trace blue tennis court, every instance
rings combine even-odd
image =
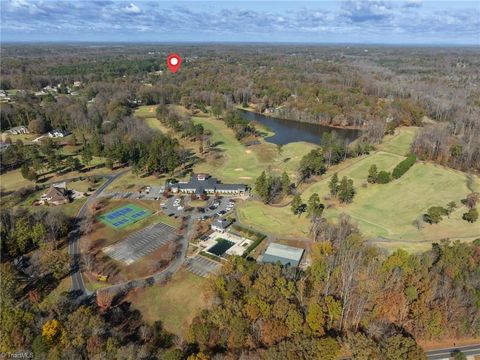
[[[98,217],[98,219],[107,225],[113,228],[118,229],[123,228],[129,225],[141,220],[150,215],[153,212],[136,205],[131,204],[120,207]]]

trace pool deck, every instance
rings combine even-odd
[[[205,248],[207,252],[211,248],[217,244],[217,239],[221,238],[230,241],[235,244],[227,250],[225,254],[228,255],[236,255],[241,256],[249,245],[253,242],[252,240],[232,234],[228,232],[223,232],[225,233],[215,231],[207,239],[200,244],[201,246]]]

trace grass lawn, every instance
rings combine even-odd
[[[394,135],[387,135],[384,139],[383,143],[379,148],[384,151],[404,156],[408,154],[410,150],[410,146],[415,136],[419,129],[418,127],[403,127],[396,129],[396,130]]]
[[[137,191],[144,187],[149,186],[147,185],[161,186],[165,184],[165,178],[158,178],[154,176],[139,176],[134,174],[131,170],[117,179],[108,187],[107,192],[122,191]]]
[[[241,224],[259,231],[280,236],[291,237],[304,237],[308,236],[309,230],[309,221],[305,215],[299,217],[292,214],[290,206],[278,207],[274,207],[266,205],[259,201],[247,201],[239,204],[236,211],[238,219]]]
[[[170,132],[174,133],[174,131],[170,129],[161,123],[156,117],[156,111],[157,105],[148,105],[150,106],[144,105],[146,106],[140,106],[135,112],[135,117],[141,118],[145,120],[145,122],[150,128],[158,130],[165,134],[169,134]]]
[[[34,186],[35,184],[34,182],[24,179],[21,174],[20,169],[8,171],[0,175],[0,187],[2,190],[2,192],[15,191],[23,187]]]
[[[324,214],[327,219],[334,220],[342,213],[346,213],[356,220],[363,234],[380,246],[390,249],[400,247],[413,251],[425,250],[434,242],[444,238],[467,240],[472,240],[480,236],[480,226],[479,222],[471,224],[461,219],[466,209],[460,202],[470,191],[467,186],[467,177],[465,173],[428,163],[417,162],[402,178],[383,185],[377,184],[364,187],[369,167],[375,163],[379,170],[391,171],[404,157],[400,155],[407,153],[416,130],[402,128],[397,135],[387,138],[380,150],[368,156],[352,159],[333,170],[330,170],[316,182],[303,187],[302,198],[305,203],[312,193],[318,193],[327,207]],[[249,201],[239,205],[237,212],[240,223],[280,236],[308,236],[309,223],[304,214],[299,218],[292,214],[289,206],[283,207],[268,206],[256,201]],[[340,177],[345,176],[353,179],[357,193],[352,203],[345,205],[322,198],[329,195],[328,183],[335,170]],[[445,217],[438,225],[426,225],[419,231],[413,222],[431,206],[444,206],[451,201],[455,201],[459,207],[449,218]],[[474,176],[474,186],[480,190],[480,179]]]
[[[78,199],[71,202],[67,204],[56,206],[58,207],[50,207],[52,208],[59,209],[65,214],[68,216],[72,217],[76,216],[76,215],[82,206],[87,200],[88,199],[87,197],[83,197],[83,198]]]
[[[134,291],[128,295],[127,300],[131,302],[133,307],[139,310],[147,322],[152,323],[157,320],[161,320],[167,330],[179,336],[184,337],[192,320],[207,304],[205,297],[205,285],[207,280],[184,270],[181,270],[173,276],[169,282],[163,285],[158,285]]]
[[[194,167],[194,172],[206,172],[214,175],[224,182],[239,182],[252,185],[255,179],[261,172],[269,167],[272,171],[281,173],[286,170],[294,181],[301,157],[316,147],[316,145],[303,142],[293,143],[283,146],[280,155],[276,145],[267,142],[260,138],[260,145],[246,146],[235,138],[233,130],[228,128],[223,121],[209,116],[194,116],[192,120],[203,125],[205,129],[212,133],[211,143],[217,143],[216,150],[204,156],[205,159]],[[175,134],[171,130],[159,122],[155,117],[155,106],[141,106],[135,111],[135,116],[144,120],[148,126],[164,133]],[[199,144],[190,142],[183,138],[179,138],[180,144],[198,154]],[[266,135],[274,134],[263,127],[259,127],[260,131]],[[183,107],[176,106],[179,111],[186,111]],[[120,182],[115,186],[120,186]]]
[[[287,171],[293,180],[295,179],[298,166],[302,157],[317,146],[306,142],[291,143],[282,147],[281,155],[278,151],[277,146],[260,139],[260,144],[247,147],[235,138],[233,130],[228,128],[223,121],[215,119],[211,117],[194,117],[193,122],[202,124],[204,128],[212,132],[211,143],[218,143],[217,150],[218,158],[214,158],[212,153],[207,160],[195,166],[195,171],[214,174],[223,181],[238,182],[253,184],[256,178],[261,172],[269,167],[272,171],[279,172]]]
[[[196,199],[198,200],[191,200],[189,203],[190,206],[195,207],[205,207],[208,203],[208,201],[204,200]]]
[[[70,179],[78,177],[84,177],[108,174],[112,173],[112,171],[103,167],[98,168],[92,168],[84,172],[75,171],[69,172],[59,175],[53,173],[45,175],[40,175],[40,179],[37,183],[41,185],[46,182],[51,183],[61,182],[66,179]],[[20,169],[16,169],[14,170],[8,171],[0,175],[0,187],[4,193],[5,192],[15,191],[23,187],[35,186],[35,182],[27,180],[22,177]],[[89,165],[92,166],[101,163],[103,158],[98,158],[94,157],[94,161]],[[118,169],[120,172],[122,169]]]

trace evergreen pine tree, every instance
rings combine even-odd
[[[337,194],[339,185],[338,184],[338,174],[336,173],[334,173],[329,183],[330,194],[333,196],[336,196]]]
[[[367,179],[368,183],[372,183],[372,184],[376,183],[378,173],[377,168],[378,167],[374,164],[370,167]]]

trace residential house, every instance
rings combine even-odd
[[[41,196],[40,203],[42,204],[55,205],[53,206],[64,204],[70,202],[69,192],[66,188],[66,183],[59,184],[54,184]]]

